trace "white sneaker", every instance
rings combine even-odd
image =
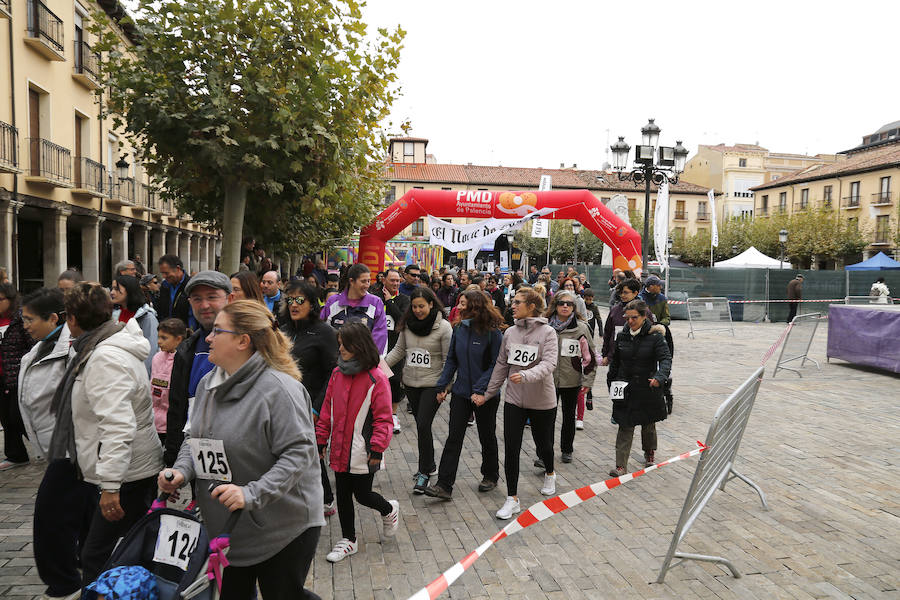
[[[556,475],[555,473],[551,475],[545,475],[544,479],[544,483],[540,491],[542,495],[549,496],[555,495],[556,491]]]
[[[584,424],[583,420],[576,420],[576,422],[575,426],[576,430],[584,430]]]
[[[383,535],[386,537],[394,537],[399,526],[399,520],[400,516],[399,507],[399,502],[396,500],[390,500],[389,503],[393,508],[392,512],[388,515],[382,517],[383,521]]]
[[[509,519],[514,515],[522,511],[518,500],[511,496],[508,496],[503,506],[497,511],[496,516],[499,519],[505,520]]]
[[[401,431],[401,426],[399,422],[398,418],[396,414],[393,414],[393,433],[400,433]]]
[[[343,537],[335,546],[331,552],[326,555],[326,560],[333,563],[339,562],[348,556],[355,554],[358,550],[358,542],[353,542]]]

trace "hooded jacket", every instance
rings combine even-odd
[[[43,342],[39,342],[21,359],[18,381],[18,398],[20,410],[28,438],[32,443],[36,459],[47,455],[56,419],[51,410],[51,404],[57,388],[63,381],[70,349],[70,333],[67,325],[63,325],[48,354],[35,361]]]
[[[592,387],[596,376],[596,369],[595,346],[586,321],[581,320],[576,317],[572,319],[568,327],[557,333],[558,337],[559,356],[557,368],[554,372],[554,384],[558,388]],[[564,344],[571,340],[576,343],[577,351],[572,353],[578,356],[564,356]]]
[[[464,319],[453,332],[444,367],[436,385],[439,391],[443,391],[456,374],[451,393],[468,398],[473,394],[484,394],[490,381],[502,341],[502,334],[495,328],[483,334],[471,327],[471,319]]]
[[[232,533],[228,561],[235,566],[249,566],[265,561],[281,550],[308,528],[325,525],[323,513],[323,493],[309,395],[298,380],[268,366],[257,352],[230,376],[217,366],[199,382],[190,421],[191,425],[174,467],[185,475],[186,481],[196,476],[189,438],[202,438],[222,441],[233,484],[241,487],[245,501],[244,515],[239,519]],[[221,534],[230,512],[210,496],[208,479],[196,486],[199,506],[211,535]]]
[[[350,300],[346,290],[330,297],[320,311],[320,318],[338,331],[344,323],[357,321],[365,323],[370,330],[377,349],[382,355],[386,352],[387,338],[387,327],[383,300],[368,292],[363,298],[356,300]]]
[[[517,319],[514,326],[505,331],[494,369],[485,396],[489,399],[498,393],[502,384],[514,373],[521,373],[523,381],[517,384],[509,382],[506,388],[504,401],[522,408],[545,410],[554,408],[557,404],[556,393],[553,380],[553,374],[557,366],[558,358],[558,347],[557,334],[544,317],[529,317],[524,319]],[[511,350],[515,350],[514,345],[523,345],[536,347],[537,353],[536,358],[525,367],[509,363]]]
[[[407,326],[401,331],[396,344],[384,359],[390,367],[403,361],[403,371],[402,380],[405,387],[424,388],[436,386],[449,352],[453,329],[447,320],[443,318],[441,311],[437,311],[435,320],[429,333],[425,336],[417,336]],[[428,365],[413,364],[409,362],[409,350],[420,349],[428,353]]]
[[[615,340],[616,350],[612,355],[609,371],[610,379],[628,382],[623,400],[613,400],[613,417],[620,426],[627,427],[641,426],[666,419],[667,410],[663,394],[663,385],[670,376],[672,361],[668,346],[663,334],[658,331],[659,325],[652,325],[648,318],[637,335],[632,336],[627,326],[619,333]],[[652,377],[661,385],[651,388],[649,381]]]
[[[155,476],[163,466],[160,443],[155,429],[149,381],[144,364],[149,352],[149,345],[136,321],[131,318],[123,329],[98,344],[74,382],[72,389],[72,419],[74,427],[78,463],[85,481],[99,485],[104,490],[118,490],[123,483]]]

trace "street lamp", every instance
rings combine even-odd
[[[574,263],[577,270],[577,249],[578,237],[582,226],[580,222],[576,221],[572,221],[572,232],[574,236]]]
[[[783,270],[783,264],[785,256],[785,246],[788,239],[788,231],[785,229],[781,229],[778,233],[779,241],[781,249],[781,260],[779,268]]]
[[[515,233],[514,231],[507,231],[505,235],[507,241],[508,247],[508,269],[510,273],[513,271],[512,264],[512,256],[513,244]]]
[[[641,269],[646,270],[650,214],[650,198],[651,182],[658,186],[667,181],[677,185],[679,175],[684,169],[688,152],[679,140],[674,147],[658,146],[661,129],[655,123],[655,119],[649,119],[648,123],[641,129],[641,144],[635,147],[634,166],[628,171],[628,160],[631,147],[624,141],[624,136],[620,136],[617,142],[610,146],[613,157],[613,167],[620,181],[630,180],[639,185],[643,183],[645,187],[645,204],[642,242]]]
[[[733,257],[734,256],[736,256],[738,252],[738,248],[739,249],[737,245],[733,245],[732,248]]]
[[[125,160],[125,156],[122,156],[115,164],[117,172],[117,177],[120,179],[124,179],[128,177],[129,163]]]

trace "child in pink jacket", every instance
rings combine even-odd
[[[399,524],[399,503],[395,500],[388,501],[371,489],[375,473],[382,468],[383,455],[392,438],[393,422],[390,386],[386,375],[379,367],[380,356],[368,328],[362,323],[354,322],[345,325],[338,331],[339,349],[338,365],[331,375],[316,427],[316,436],[320,454],[324,460],[326,447],[330,444],[330,465],[335,474],[336,500],[342,534],[342,538],[325,558],[330,562],[337,562],[358,551],[353,496],[362,505],[378,510],[383,520],[384,537],[394,537]]]
[[[168,403],[173,364],[176,350],[179,345],[186,337],[188,332],[185,323],[177,318],[167,318],[158,324],[158,344],[159,350],[152,359],[151,376],[151,389],[155,426],[161,442],[165,443]]]

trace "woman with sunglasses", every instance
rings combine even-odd
[[[498,394],[503,383],[508,381],[504,397],[504,439],[505,451],[504,464],[508,495],[504,504],[496,514],[498,519],[508,519],[521,511],[517,490],[521,445],[526,422],[530,419],[532,434],[538,454],[544,464],[545,476],[541,494],[549,496],[554,495],[556,478],[553,461],[553,442],[557,402],[552,376],[558,361],[558,345],[556,332],[541,315],[544,305],[542,296],[534,290],[522,287],[516,294],[512,302],[515,325],[505,331],[492,377],[483,397],[489,399]]]
[[[576,295],[568,290],[558,291],[545,314],[551,327],[556,331],[558,338],[559,359],[554,374],[554,384],[562,409],[561,444],[561,460],[565,463],[572,463],[573,445],[576,428],[576,411],[579,394],[587,392],[593,385],[597,366],[594,343],[586,321],[575,313]],[[537,460],[536,466],[545,466]]]
[[[338,345],[334,330],[318,317],[320,310],[317,289],[306,282],[296,280],[289,283],[283,293],[284,300],[281,305],[281,314],[279,320],[282,324],[281,329],[292,343],[291,353],[303,376],[302,382],[310,394],[314,419],[317,420],[324,398],[329,378],[337,363]],[[331,517],[336,511],[334,497],[323,459],[320,463],[322,473],[321,477],[324,494],[324,514]]]
[[[635,426],[640,426],[645,467],[654,464],[657,445],[656,422],[667,419],[667,409],[663,393],[663,385],[671,373],[671,356],[661,325],[652,325],[647,317],[648,307],[642,300],[632,300],[625,306],[624,317],[627,325],[615,337],[615,350],[612,354],[609,371],[611,380],[611,397],[613,404],[613,417],[619,426],[616,442],[616,466],[608,473],[614,477],[627,474],[627,464],[632,444]]]

